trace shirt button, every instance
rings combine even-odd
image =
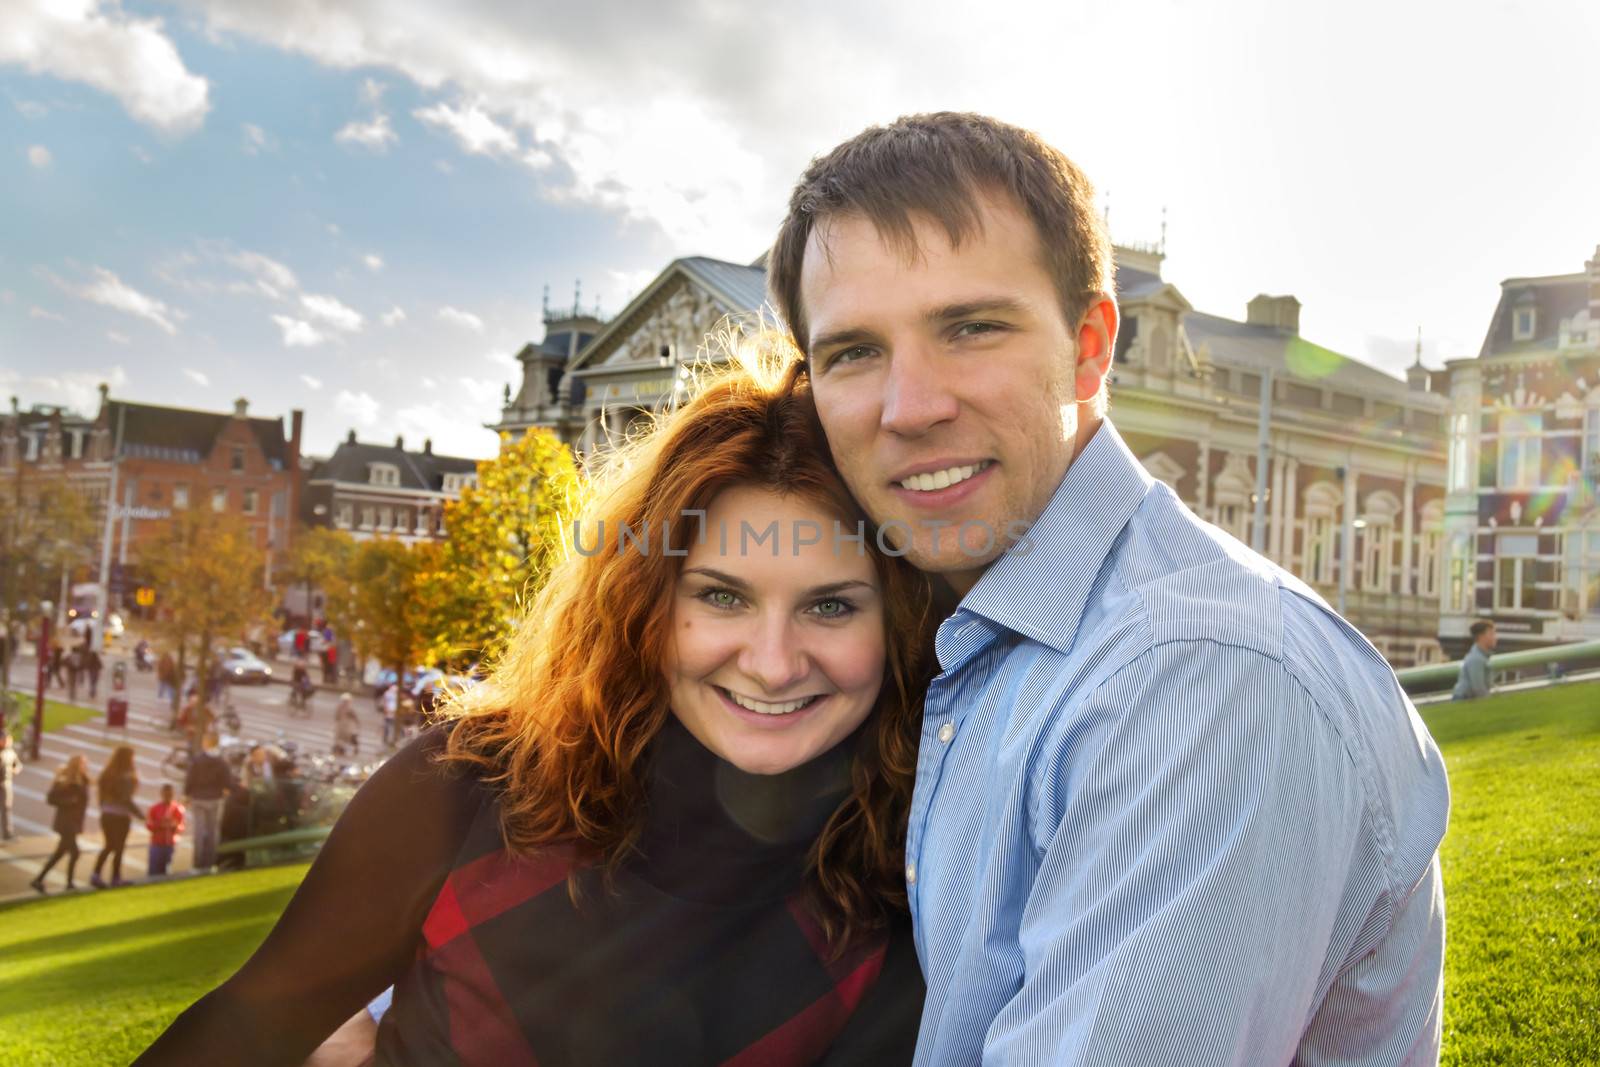
[[[938,732],[938,737],[939,741],[946,744],[950,743],[955,734],[955,728],[952,722],[946,722],[940,728]]]
[[[909,863],[906,868],[906,880],[909,885],[914,885],[916,881],[916,869],[914,863]]]

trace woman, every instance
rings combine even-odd
[[[143,820],[144,814],[134,799],[138,786],[138,779],[134,764],[134,749],[129,745],[120,745],[114,751],[98,780],[102,833],[105,842],[96,859],[90,882],[97,889],[107,888],[101,872],[107,858],[111,856],[112,886],[123,886],[122,863],[127,839],[133,817]]]
[[[333,748],[334,753],[338,755],[359,755],[360,722],[358,714],[355,710],[352,695],[345,693],[338,698],[335,715],[335,742]]]
[[[46,799],[56,810],[52,826],[59,836],[57,847],[35,879],[29,883],[39,893],[46,892],[44,879],[62,856],[67,858],[66,889],[75,889],[75,869],[80,853],[76,838],[81,831],[89,801],[89,787],[90,777],[86,756],[74,755],[56,773]]]
[[[899,560],[882,554],[831,466],[804,389],[769,366],[719,376],[657,431],[623,447],[574,533],[576,550],[557,566],[497,668],[443,711],[452,719],[399,752],[356,795],[273,933],[239,973],[184,1014],[138,1063],[294,1063],[389,983],[397,988],[376,1038],[376,1063],[702,1064],[734,1060],[770,1064],[909,1062],[923,997],[905,907],[902,867],[920,709],[932,652],[928,583]]]

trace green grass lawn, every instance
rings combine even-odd
[[[45,702],[44,729],[47,733],[76,723],[98,719],[104,715],[104,709],[81,706],[51,699],[47,695]],[[24,723],[33,719],[35,704],[34,694],[15,693],[14,713],[8,713],[7,731],[11,733],[15,743],[21,744],[24,734]]]
[[[1444,1052],[1447,1066],[1600,1064],[1600,683],[1497,696],[1477,703],[1435,705],[1423,715],[1447,758],[1453,797],[1450,829],[1442,849],[1448,923]],[[129,1061],[184,1007],[232,972],[263,938],[306,868],[298,865],[86,896],[33,901],[0,909],[0,1063],[98,1066]]]
[[[1423,716],[1446,758],[1452,793],[1450,827],[1440,852],[1446,888],[1447,941],[1444,1063],[1449,1065],[1600,1064],[1600,682],[1495,696],[1475,703],[1433,705]]]
[[[307,865],[301,864],[131,888],[87,896],[65,896],[0,907],[0,1049],[0,1063],[48,1067],[100,1067],[131,1062],[182,1009],[230,975],[264,937],[303,876]]]

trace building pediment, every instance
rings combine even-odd
[[[697,257],[675,260],[586,346],[572,364],[572,371],[582,377],[595,378],[695,362],[708,336],[714,334],[730,317],[739,318],[758,312],[764,292],[764,270]]]

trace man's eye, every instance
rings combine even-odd
[[[962,323],[955,331],[956,337],[967,337],[980,336],[997,332],[1001,329],[997,324],[985,322]]]
[[[865,346],[854,346],[835,353],[826,361],[829,367],[856,362],[872,354],[872,350]]]

